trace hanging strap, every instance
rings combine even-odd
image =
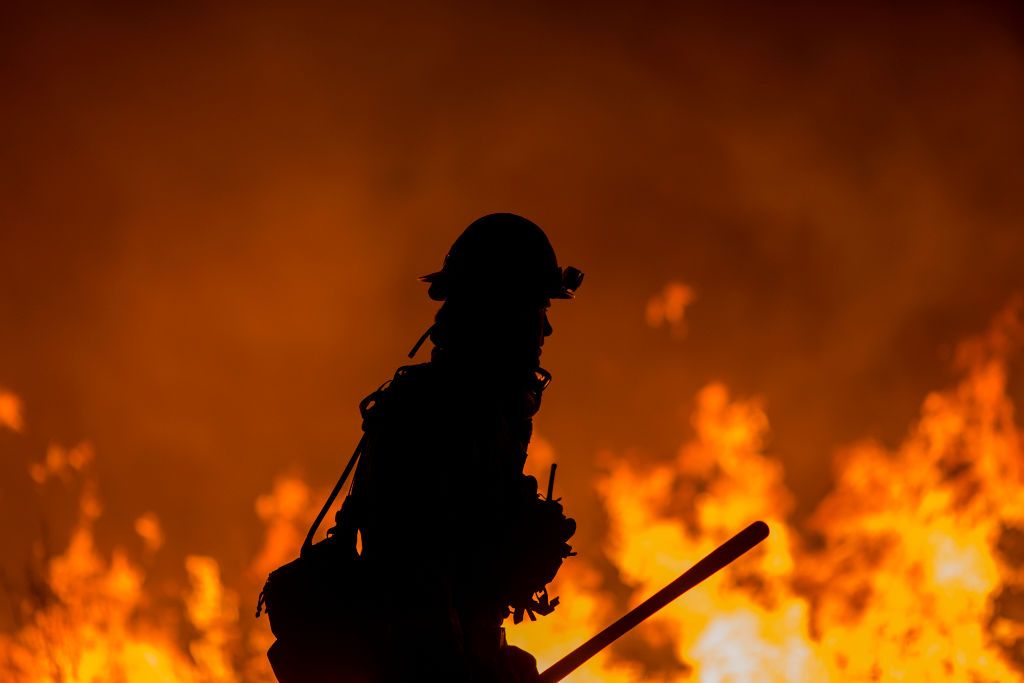
[[[364,447],[366,439],[366,434],[364,433],[357,445],[354,452],[326,501],[309,530],[300,551],[300,557],[305,555],[308,550],[313,544],[313,539],[320,525],[336,499],[357,461]]]
[[[423,344],[434,330],[436,326],[432,325],[427,328],[407,355],[410,359],[414,358],[414,357]]]

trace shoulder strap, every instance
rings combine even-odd
[[[313,539],[320,525],[336,499],[357,461],[363,449],[367,435],[364,433],[357,445],[351,457],[341,475],[313,523],[307,534],[300,551],[300,557],[305,555],[309,549],[313,544]]]
[[[407,373],[413,368],[419,366],[403,366],[398,368],[393,379],[383,383],[378,389],[367,396],[361,401],[359,407],[363,422],[362,428],[364,432],[345,468],[308,532],[300,550],[300,557],[304,556],[313,544],[313,539],[320,525],[332,506],[350,474],[363,450],[367,438],[366,434],[372,422],[371,415],[375,412],[384,393],[394,380]]]

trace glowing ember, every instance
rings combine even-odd
[[[58,444],[52,444],[48,447],[44,461],[30,465],[29,474],[36,483],[41,484],[54,477],[67,478],[77,472],[81,472],[94,459],[94,453],[90,444],[82,443],[70,449],[66,449]],[[94,499],[93,504],[98,505],[98,501]]]
[[[23,428],[22,407],[20,399],[12,393],[0,388],[0,428],[4,427],[16,432],[20,432]]]
[[[158,519],[154,513],[149,512],[136,519],[134,527],[135,531],[142,539],[148,551],[154,552],[160,548],[163,544],[164,539],[162,529]]]
[[[645,314],[647,324],[653,327],[667,326],[674,338],[681,338],[686,335],[685,310],[697,300],[696,293],[692,287],[682,283],[674,282],[666,285],[660,293],[650,298],[647,304]]]

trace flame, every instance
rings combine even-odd
[[[670,329],[672,337],[679,339],[685,337],[687,332],[685,317],[685,310],[696,301],[697,297],[695,290],[691,286],[678,282],[670,282],[660,292],[649,299],[645,311],[645,317],[648,325],[655,328],[666,326]]]
[[[135,520],[134,529],[143,541],[147,550],[152,553],[156,551],[163,545],[164,539],[163,532],[158,517],[152,512],[147,512]]]
[[[1020,560],[999,549],[1004,535],[1024,526],[1024,504],[1019,493],[1024,482],[1024,454],[1006,390],[1006,342],[1020,333],[1019,305],[999,317],[988,337],[965,344],[959,354],[967,375],[954,389],[927,396],[919,420],[903,443],[893,453],[873,443],[858,444],[841,453],[836,463],[836,489],[818,510],[813,523],[825,542],[823,550],[806,564],[806,577],[817,586],[817,609],[823,647],[835,672],[858,681],[881,672],[897,681],[930,679],[1005,681],[1021,678],[1021,661],[1008,658],[1015,644],[1009,634],[1021,635],[1022,620],[1003,613],[998,607],[1001,597],[1021,591],[1021,577],[1014,567]]]
[[[1024,453],[1007,390],[1007,361],[1022,336],[1019,304],[998,317],[988,333],[959,347],[957,384],[926,396],[918,418],[895,449],[868,440],[847,446],[834,456],[835,485],[803,528],[791,524],[792,502],[780,458],[769,451],[771,428],[766,407],[758,398],[737,398],[721,383],[710,383],[698,392],[690,437],[671,458],[646,462],[628,453],[601,453],[601,473],[594,483],[609,524],[601,548],[568,560],[550,591],[563,601],[553,616],[509,628],[509,640],[535,654],[542,669],[672,579],[750,521],[763,518],[773,530],[767,542],[681,598],[571,676],[577,682],[654,680],[715,682],[924,681],[1008,681],[1022,678],[1024,572],[1019,567],[1024,525]],[[0,638],[0,662],[6,681],[175,681],[196,682],[273,681],[263,653],[273,640],[264,620],[252,622],[238,604],[271,569],[293,558],[320,499],[302,479],[282,476],[254,505],[265,528],[264,543],[249,563],[249,586],[225,587],[219,558],[191,553],[182,559],[187,583],[169,594],[148,582],[143,564],[127,549],[99,550],[92,529],[103,511],[92,467],[96,455],[87,443],[70,448],[52,445],[29,473],[39,487],[78,485],[78,516],[63,552],[41,559],[37,577],[20,598],[21,623]],[[161,549],[166,535],[153,512],[137,517],[134,526],[149,556]],[[540,476],[556,457],[553,445],[538,435],[530,457]]]
[[[238,619],[237,601],[233,595],[225,591],[221,583],[218,562],[211,557],[189,556],[185,562],[192,589],[186,600],[187,611],[191,622],[202,635],[190,643],[189,650],[195,661],[202,680],[229,683],[237,680],[231,661],[230,645],[234,635],[234,625]]]
[[[6,428],[16,432],[21,432],[23,428],[22,405],[20,398],[13,393],[0,388],[0,428]]]
[[[784,487],[781,464],[761,453],[769,424],[758,401],[731,401],[724,385],[712,383],[700,392],[694,421],[696,439],[684,445],[672,461],[643,467],[624,456],[604,455],[605,474],[595,483],[612,523],[603,548],[624,583],[632,588],[627,607],[634,607],[755,518],[766,520],[773,530],[767,542],[751,557],[715,576],[661,612],[639,629],[650,650],[668,650],[671,656],[660,675],[669,680],[731,681],[822,680],[826,668],[811,642],[808,605],[789,585],[796,564],[794,535],[783,522],[792,502]],[[636,666],[607,671],[607,659],[586,670],[593,680],[639,680],[645,677]],[[596,623],[591,613],[581,619],[571,641],[581,641],[612,620],[606,608]],[[581,599],[576,584],[559,586],[566,606]],[[561,614],[560,619],[573,619],[574,614]],[[542,659],[542,666],[555,661]]]
[[[174,644],[174,638],[170,629],[159,624],[153,603],[143,591],[144,573],[122,550],[114,550],[108,558],[96,548],[92,528],[101,511],[93,482],[86,481],[80,494],[78,519],[63,553],[46,559],[40,575],[23,597],[19,606],[25,617],[16,632],[0,637],[0,661],[10,680],[50,682],[84,682],[114,680],[145,681],[198,681],[194,666]],[[58,458],[48,457],[41,471],[50,472]],[[51,448],[50,454],[62,452]],[[82,447],[76,452],[89,452]]]
[[[226,683],[241,680],[237,595],[222,584],[217,559],[190,555],[183,560],[189,583],[178,605],[168,609],[165,597],[147,583],[144,568],[123,548],[116,548],[107,555],[97,548],[93,528],[103,511],[91,465],[95,455],[87,443],[68,449],[51,444],[42,462],[31,464],[30,475],[40,486],[52,481],[66,486],[79,482],[78,515],[64,551],[48,558],[40,547],[41,567],[35,570],[17,602],[21,622],[12,633],[0,635],[0,668],[6,680],[46,683],[90,683],[104,681],[124,681],[148,683]],[[150,554],[160,548],[164,536],[157,516],[148,512],[137,519],[134,527]],[[273,681],[261,653],[257,664],[246,669],[245,681]],[[182,636],[182,621],[189,635]]]
[[[963,377],[954,388],[926,396],[918,421],[896,450],[865,442],[840,451],[835,460],[836,486],[817,509],[808,533],[803,535],[786,521],[792,505],[780,461],[764,452],[770,425],[760,401],[732,399],[722,384],[709,384],[699,393],[693,421],[695,436],[669,461],[643,466],[625,455],[605,454],[605,473],[595,482],[611,522],[603,550],[628,589],[632,607],[752,520],[765,519],[773,533],[761,547],[715,576],[641,626],[636,635],[653,650],[668,645],[673,659],[659,661],[659,681],[1008,681],[1021,679],[1024,620],[1012,600],[1023,593],[1024,576],[1006,538],[1024,529],[1024,453],[1006,389],[1007,355],[1020,335],[1020,307],[1015,305],[998,318],[988,334],[963,345],[958,355]],[[525,635],[534,630],[539,644],[563,635],[578,643],[611,620],[605,608],[584,613],[563,611],[560,630],[528,624],[520,628]],[[593,602],[594,586],[570,580],[560,588],[565,604]],[[623,670],[608,671],[607,656],[577,680],[618,680]]]
[[[293,559],[305,537],[305,531],[302,526],[316,515],[315,503],[309,486],[296,477],[281,477],[276,480],[272,492],[256,498],[255,511],[265,526],[265,536],[263,546],[251,564],[251,571],[254,577],[262,579],[279,566]]]
[[[29,468],[29,475],[38,484],[45,484],[50,478],[59,478],[66,481],[83,471],[94,459],[94,452],[91,444],[84,442],[68,449],[58,444],[51,443],[42,462],[32,463]],[[98,500],[94,498],[91,503],[98,505]]]

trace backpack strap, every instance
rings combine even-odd
[[[332,506],[356,464],[365,446],[367,434],[379,419],[377,415],[380,404],[392,382],[396,379],[405,375],[413,368],[419,366],[401,366],[396,372],[394,378],[381,384],[378,389],[367,396],[360,402],[359,409],[363,421],[362,428],[364,432],[345,468],[308,532],[300,550],[300,557],[305,556],[307,552],[313,545],[313,539],[320,525]]]
[[[309,530],[303,543],[300,552],[300,557],[304,556],[313,544],[313,539],[320,525],[336,499],[360,456],[364,447],[366,439],[366,434],[364,433],[357,445],[351,457],[341,475]]]

